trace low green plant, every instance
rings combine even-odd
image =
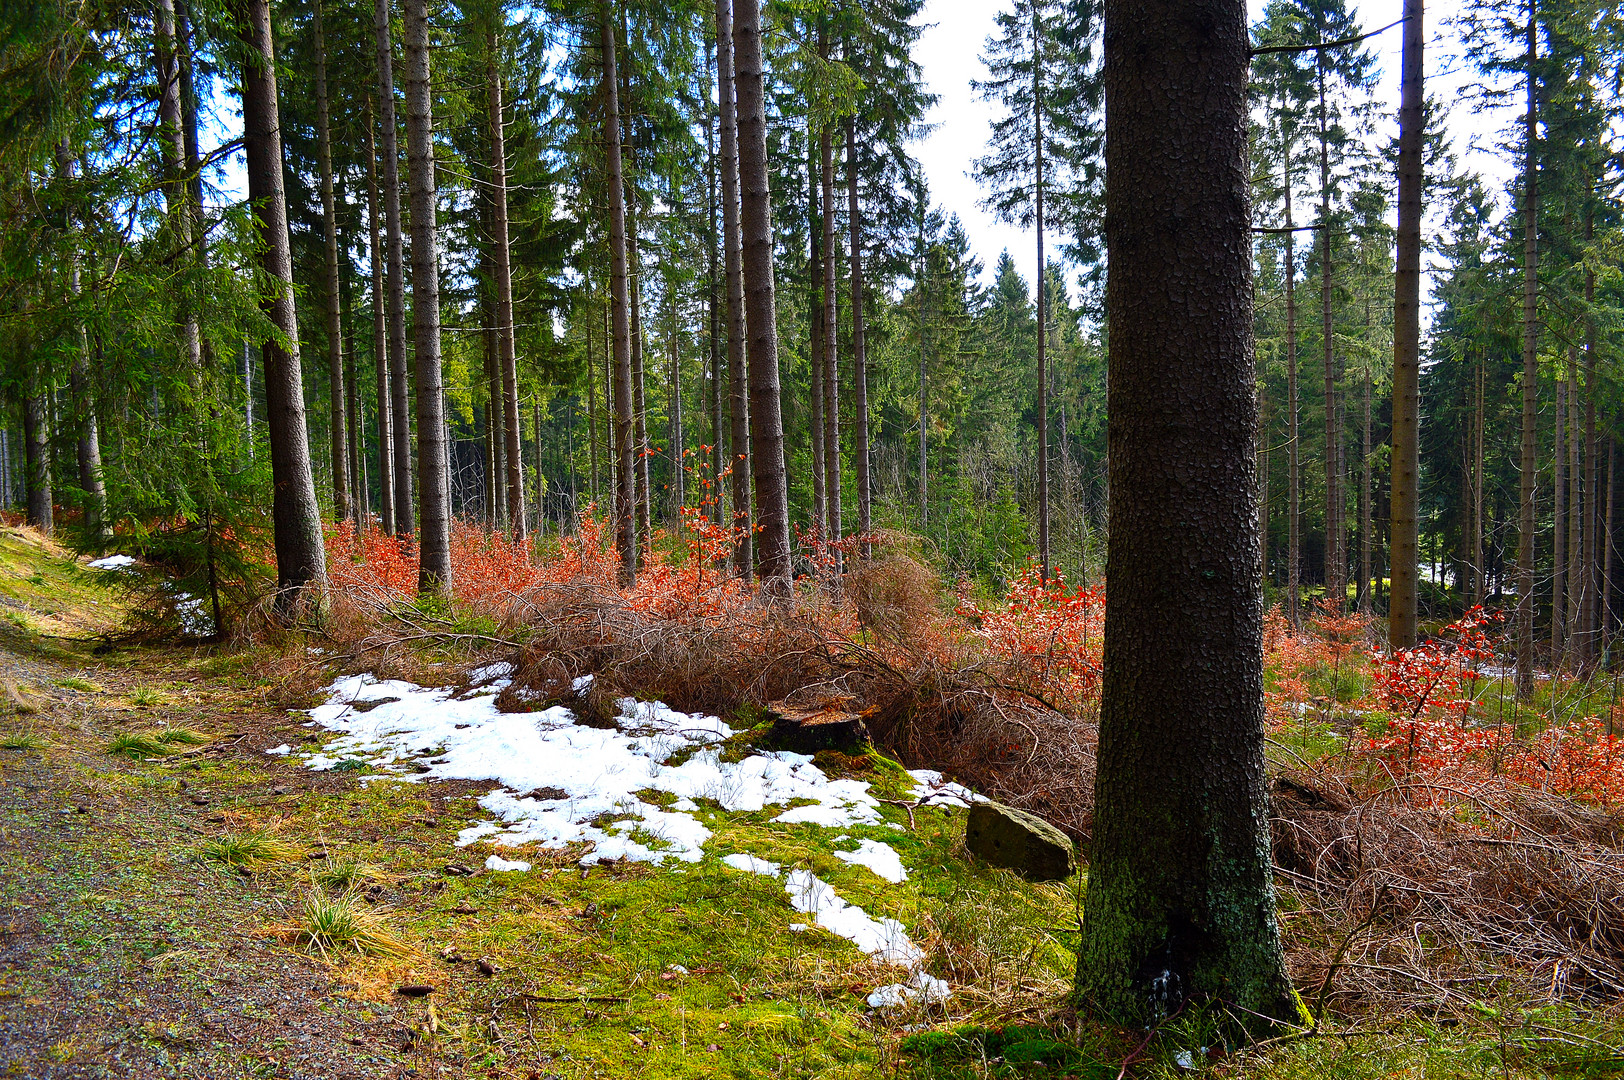
[[[47,744],[43,737],[33,732],[20,731],[7,733],[0,735],[0,749],[20,751],[34,751],[43,750]]]
[[[197,746],[205,744],[210,741],[208,736],[191,728],[183,727],[163,728],[154,734],[157,741],[167,747],[176,744]]]
[[[77,677],[66,677],[56,680],[56,685],[66,689],[89,693],[100,693],[102,688],[89,680]]]
[[[198,848],[194,856],[196,861],[216,864],[248,872],[253,872],[273,863],[287,861],[297,858],[300,850],[292,844],[265,833],[230,834],[207,841]]]
[[[345,952],[394,958],[410,957],[416,951],[392,934],[374,913],[365,909],[353,894],[347,892],[335,897],[312,891],[305,899],[294,937],[300,945],[326,959]]]
[[[106,753],[134,758],[152,758],[165,756],[173,751],[152,732],[124,732],[114,737],[107,746]]]
[[[312,873],[312,877],[315,884],[336,892],[347,892],[355,888],[365,880],[376,876],[375,870],[355,859],[334,860],[330,858]]]
[[[140,687],[130,693],[129,700],[135,705],[141,707],[152,707],[164,705],[168,702],[167,696],[157,689],[146,687]]]

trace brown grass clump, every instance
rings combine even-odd
[[[860,622],[883,636],[897,638],[906,635],[911,628],[926,626],[941,615],[942,584],[936,574],[907,555],[894,554],[868,562],[860,562],[844,577],[843,586]]]

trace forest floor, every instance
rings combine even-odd
[[[1541,1013],[1349,1018],[1324,1036],[1241,1053],[1191,1052],[1190,1041],[1088,1026],[1065,1007],[1080,882],[1038,887],[977,864],[963,848],[963,808],[909,805],[914,779],[879,753],[819,757],[829,776],[869,785],[878,818],[838,827],[775,821],[783,806],[728,812],[709,802],[694,812],[710,834],[697,861],[581,863],[588,846],[494,848],[466,832],[489,818],[492,781],[429,776],[424,754],[392,773],[361,760],[336,724],[311,721],[340,675],[319,651],[296,644],[234,651],[118,641],[124,601],[112,580],[25,530],[0,529],[0,1077],[88,1077],[482,1077],[545,1080],[585,1077],[893,1077],[1090,1076],[1442,1077],[1604,1075],[1624,1070],[1615,1023],[1604,1014]],[[873,1008],[870,994],[907,976],[806,919],[779,877],[739,869],[744,853],[814,874],[873,917],[897,919],[953,992],[948,1001]],[[853,839],[889,845],[908,869],[902,883],[838,856]],[[523,873],[488,869],[491,853],[531,864]],[[316,918],[329,919],[326,947],[310,939]],[[348,767],[313,769],[324,750]],[[466,672],[445,671],[441,683],[466,685]],[[728,753],[750,753],[746,731]]]

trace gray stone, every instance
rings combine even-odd
[[[976,802],[970,807],[966,829],[966,843],[969,850],[990,864],[1010,869],[1031,881],[1057,881],[1067,879],[1075,870],[1074,847],[1069,838],[1054,826],[1027,812],[995,802]]]

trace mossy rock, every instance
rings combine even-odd
[[[1073,843],[1059,829],[1032,814],[1000,803],[988,801],[974,803],[969,811],[966,829],[966,845],[971,852],[992,865],[1007,868],[1032,881],[1060,881],[1069,878],[1076,868]]]

